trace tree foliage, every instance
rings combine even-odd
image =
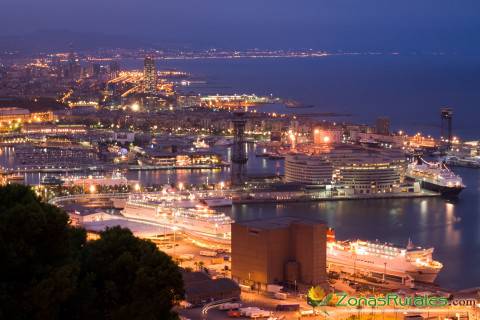
[[[175,319],[176,315],[171,312],[174,300],[183,297],[183,285],[179,269],[167,255],[157,250],[153,243],[136,238],[128,229],[112,228],[102,233],[99,240],[87,242],[85,230],[71,227],[68,223],[68,215],[61,209],[41,202],[29,188],[15,185],[0,188],[0,319],[170,319]]]

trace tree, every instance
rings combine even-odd
[[[113,228],[102,233],[99,240],[87,242],[85,230],[71,227],[68,223],[68,216],[63,210],[51,205],[42,203],[28,187],[16,185],[0,188],[0,319],[27,320],[34,319],[110,319],[114,320],[131,319],[176,319],[177,315],[171,311],[175,300],[183,298],[183,282],[178,266],[164,253],[159,251],[154,244],[149,241],[138,239],[127,229]]]
[[[81,249],[85,242],[85,232],[80,229],[74,229],[68,225],[68,214],[55,207],[41,202],[29,188],[17,185],[0,188],[0,319],[53,319],[62,317],[63,307],[72,296],[76,286],[76,276],[79,270],[78,259]]]
[[[78,301],[82,300],[76,314],[78,319],[152,319],[178,319],[177,315],[171,311],[174,301],[183,298],[184,293],[182,277],[178,267],[169,256],[158,250],[152,242],[135,238],[130,230],[115,227],[102,232],[99,240],[89,242],[83,250],[80,277],[81,287],[78,292]]]

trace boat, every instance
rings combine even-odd
[[[222,138],[220,139],[216,142],[215,142],[214,146],[231,146],[233,144],[233,140],[228,138]]]
[[[444,196],[454,197],[458,195],[465,187],[460,176],[457,175],[453,172],[443,163],[438,162],[434,163],[427,162],[420,158],[420,164],[416,160],[408,165],[405,175],[407,179],[414,180],[420,182],[422,188],[440,193]]]
[[[445,163],[451,166],[467,167],[474,168],[480,168],[480,157],[462,157],[452,156],[449,156],[445,157]]]
[[[175,227],[179,230],[193,237],[204,239],[223,244],[229,244],[231,241],[231,225],[233,221],[229,216],[212,210],[205,206],[198,206],[194,208],[187,208],[175,206],[166,206],[163,202],[152,201],[147,198],[142,198],[137,196],[133,196],[128,199],[122,212],[123,217],[136,221],[161,224],[170,227]]]
[[[434,260],[432,256],[435,248],[429,248],[415,247],[410,240],[406,247],[400,247],[387,243],[383,243],[378,241],[372,242],[360,240],[350,241],[336,241],[334,229],[329,229],[327,233],[327,262],[328,270],[332,271],[348,273],[354,275],[361,275],[380,280],[384,280],[395,281],[405,283],[408,281],[412,281],[428,283],[433,283],[443,267],[442,263]]]
[[[198,137],[197,139],[193,144],[196,150],[206,150],[210,149],[210,147],[204,140],[200,140]]]
[[[204,197],[206,198],[201,198],[201,201],[210,208],[219,207],[223,207],[232,206],[233,203],[231,199],[224,197]]]
[[[42,178],[40,184],[43,185],[51,185],[49,186],[56,185],[61,185],[65,182],[59,177],[55,176],[51,176],[47,175]]]

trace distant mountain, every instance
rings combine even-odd
[[[100,33],[82,32],[74,32],[66,30],[41,30],[32,33],[15,36],[0,36],[0,51],[19,51],[23,53],[35,53],[55,50],[56,51],[65,51],[71,48],[75,50],[105,49],[114,48],[123,48],[127,49],[140,48],[148,48],[153,46],[150,42],[131,37],[118,35],[108,35]]]

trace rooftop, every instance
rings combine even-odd
[[[270,230],[284,228],[288,227],[292,224],[305,224],[309,225],[320,224],[326,224],[323,220],[308,218],[298,217],[287,216],[283,217],[277,217],[265,219],[251,220],[233,223],[235,224],[245,226],[250,228],[254,228],[262,230]]]

